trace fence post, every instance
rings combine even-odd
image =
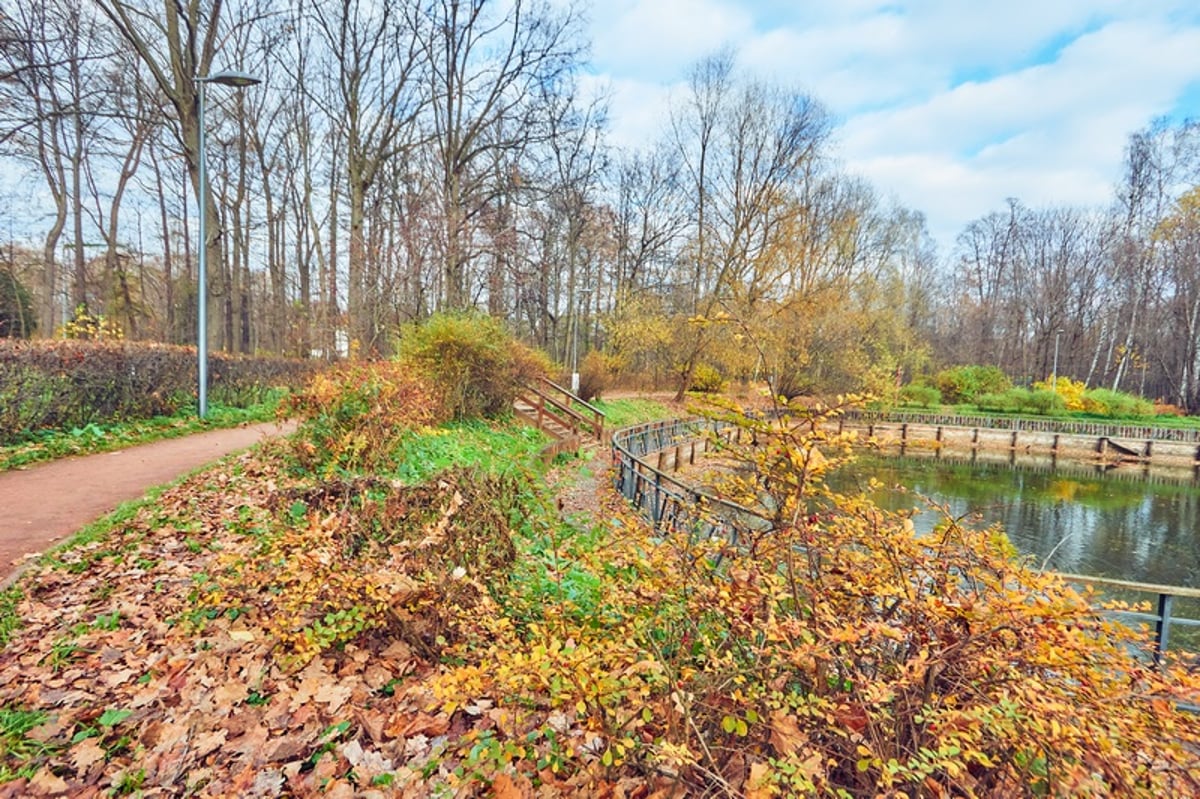
[[[1155,646],[1154,661],[1156,665],[1162,665],[1162,659],[1168,645],[1174,595],[1162,593],[1158,598],[1157,619],[1155,627]]]
[[[661,473],[656,471],[654,481],[654,494],[652,508],[652,518],[656,529],[660,526],[662,515]]]

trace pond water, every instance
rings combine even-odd
[[[919,533],[928,532],[942,517],[941,512],[925,509],[922,496],[943,507],[954,517],[965,516],[983,524],[1000,523],[1017,549],[1052,570],[1131,581],[1193,587],[1200,586],[1200,484],[1189,471],[1167,477],[1124,467],[1104,473],[1087,466],[1059,464],[1023,468],[1019,462],[955,461],[944,458],[864,456],[828,476],[827,483],[841,492],[860,490],[872,476],[884,486],[867,493],[878,506],[890,509],[922,508],[913,520]]]

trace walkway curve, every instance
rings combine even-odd
[[[23,469],[0,472],[0,580],[7,578],[30,556],[42,552],[123,503],[143,496],[149,489],[171,481],[228,454],[247,448],[267,437],[291,432],[295,424],[270,422],[205,432],[93,455],[67,458]]]

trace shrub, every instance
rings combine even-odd
[[[579,368],[579,389],[578,396],[589,401],[601,398],[603,392],[609,388],[616,370],[608,358],[598,350],[592,350],[583,358]]]
[[[708,364],[700,363],[695,366],[689,385],[688,390],[708,394],[717,394],[724,388],[724,381],[719,371]]]
[[[1135,395],[1108,389],[1098,388],[1087,391],[1083,396],[1083,410],[1089,413],[1114,418],[1141,418],[1153,415],[1154,411],[1153,403]]]
[[[975,397],[974,404],[982,411],[1005,413],[1016,413],[1026,407],[1029,401],[1029,392],[1019,388],[1011,388],[1004,392],[986,393]]]
[[[973,402],[982,394],[1000,394],[1012,387],[1011,381],[998,367],[992,366],[964,365],[943,370],[935,376],[934,381],[946,402],[952,403]]]
[[[436,657],[441,648],[472,632],[481,615],[496,616],[495,598],[502,594],[516,554],[509,519],[523,517],[521,485],[513,475],[496,476],[455,468],[424,485],[402,487],[371,477],[323,481],[283,493],[272,517],[256,537],[237,540],[221,556],[221,567],[209,590],[199,596],[200,605],[220,612],[232,606],[251,613],[272,636],[282,665],[296,669],[317,655],[379,630],[402,640],[428,658]]]
[[[1026,408],[1032,412],[1045,415],[1057,413],[1066,410],[1066,403],[1061,395],[1052,391],[1035,389],[1027,393]]]
[[[687,610],[665,621],[678,647],[653,645],[673,703],[661,724],[676,754],[685,753],[683,776],[695,793],[718,792],[724,763],[744,757],[744,795],[902,796],[1125,796],[1192,795],[1197,784],[1200,722],[1174,703],[1200,689],[1197,676],[1174,664],[1159,672],[1131,652],[1146,639],[1102,615],[1060,578],[1020,561],[1001,531],[966,529],[949,517],[929,536],[915,537],[909,517],[882,510],[860,496],[829,495],[813,480],[816,445],[834,456],[837,447],[806,418],[742,420],[760,446],[731,447],[732,456],[760,478],[729,498],[776,509],[770,529],[700,557],[680,540],[680,582],[659,587],[687,602]]]
[[[936,387],[922,384],[908,384],[901,388],[899,397],[902,404],[929,408],[939,405],[942,401],[942,394]]]
[[[787,402],[797,398],[811,395],[814,390],[813,382],[798,369],[791,369],[783,371],[773,382],[772,392],[775,396],[784,398]]]
[[[93,423],[140,419],[172,414],[193,401],[196,391],[196,351],[192,348],[145,343],[63,340],[26,342],[0,338],[0,445],[17,441],[40,429],[71,429]],[[210,356],[210,396],[214,401],[243,407],[263,400],[270,390],[281,385],[297,385],[311,374],[316,364],[295,359],[246,357],[219,353]]]
[[[549,373],[549,363],[543,355],[517,342],[504,328],[499,320],[476,313],[437,314],[421,325],[406,332],[400,342],[400,359],[420,372],[442,397],[446,408],[455,419],[493,416],[509,410],[520,385]]]
[[[316,375],[305,388],[286,399],[285,410],[301,418],[300,428],[289,444],[298,465],[309,471],[319,470],[327,476],[337,472],[353,474],[362,471],[383,471],[394,465],[394,454],[401,438],[407,431],[443,420],[447,413],[441,397],[421,376],[399,363],[354,361]]]
[[[1062,398],[1064,409],[1070,411],[1081,411],[1085,409],[1084,395],[1087,390],[1086,385],[1081,381],[1076,381],[1064,376],[1060,375],[1056,377],[1051,376],[1044,381],[1035,382],[1032,387],[1035,390],[1055,393]]]

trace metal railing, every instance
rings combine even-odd
[[[884,411],[848,410],[843,417],[846,421],[862,422],[907,423],[924,425],[1072,434],[1098,437],[1143,439],[1200,444],[1200,430],[1192,429],[1156,427],[1149,425],[1125,424],[1059,419],[912,412],[908,411]]]
[[[1107,589],[1111,593],[1145,595],[1152,597],[1151,604],[1156,610],[1152,614],[1131,610],[1111,610],[1105,611],[1115,616],[1140,621],[1148,621],[1154,626],[1153,658],[1157,663],[1169,645],[1172,626],[1200,628],[1200,620],[1173,615],[1175,599],[1200,599],[1200,589],[1194,588],[1143,583],[1065,573],[1058,573],[1062,578],[1071,583],[1091,585]]]
[[[728,425],[701,418],[690,418],[652,422],[616,431],[611,435],[615,488],[648,518],[656,529],[687,533],[700,538],[718,537],[736,545],[742,533],[759,532],[770,527],[762,515],[687,484],[667,473],[666,468],[678,471],[685,455],[689,464],[694,463],[697,452],[706,453],[711,442],[736,430]],[[1200,599],[1200,589],[1129,582],[1081,575],[1059,573],[1068,582],[1089,584],[1152,596],[1156,612],[1112,611],[1115,616],[1151,622],[1154,626],[1152,658],[1157,664],[1168,647],[1172,626],[1200,628],[1200,620],[1173,615],[1175,599]],[[645,459],[651,455],[656,455],[657,465],[652,467]]]
[[[613,432],[611,441],[615,488],[651,522],[655,529],[687,534],[696,539],[720,538],[736,545],[742,532],[765,529],[769,525],[761,515],[746,507],[720,498],[673,477],[667,470],[678,471],[685,461],[694,464],[697,454],[707,451],[713,441],[727,430],[729,426],[709,420],[693,418],[651,422]],[[656,466],[645,460],[651,454],[656,456]]]

